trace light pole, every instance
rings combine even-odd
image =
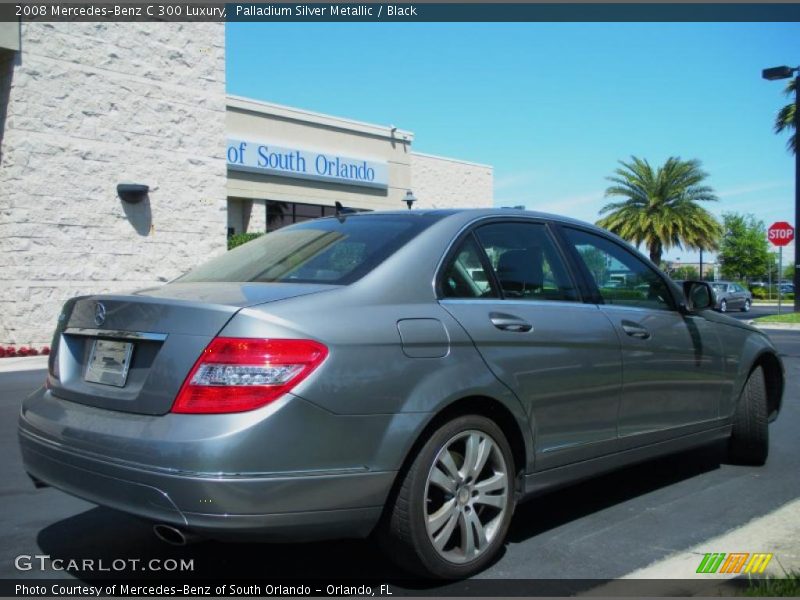
[[[703,280],[703,249],[702,246],[699,250],[699,278],[702,282]]]
[[[794,125],[795,139],[800,141],[800,67],[779,66],[762,70],[762,77],[769,81],[791,78],[794,73],[798,73],[795,83],[795,100]],[[794,312],[800,312],[800,265],[800,244],[796,239],[794,253],[794,265],[793,284],[796,291],[794,299]],[[800,218],[800,152],[795,147],[795,215],[793,225],[796,229]]]

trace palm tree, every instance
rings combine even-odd
[[[795,107],[795,103],[793,102],[784,106],[778,113],[775,120],[774,129],[776,134],[782,133],[785,129],[790,131],[795,128],[794,121]],[[792,97],[797,90],[798,78],[794,78],[789,81],[784,91],[787,96]],[[792,152],[797,153],[797,132],[795,131],[790,137],[787,143],[787,148]]]
[[[698,250],[715,250],[723,229],[713,215],[696,203],[704,201],[717,201],[712,188],[701,183],[708,176],[700,167],[700,162],[696,160],[683,161],[677,157],[671,157],[655,172],[648,161],[632,156],[630,162],[619,161],[622,167],[615,170],[615,175],[607,179],[613,183],[605,192],[606,197],[619,196],[625,200],[608,204],[600,210],[600,215],[607,214],[596,223],[638,246],[645,242],[652,262],[659,265],[664,251],[674,247]]]

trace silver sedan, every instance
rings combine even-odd
[[[711,284],[715,294],[716,301],[715,308],[720,312],[724,313],[730,310],[739,310],[746,312],[750,311],[752,304],[752,293],[737,282],[718,281]]]
[[[783,366],[770,340],[758,330],[712,310],[713,294],[707,283],[688,281],[680,288],[624,241],[585,223],[544,214],[499,210],[345,214],[286,227],[213,259],[170,284],[129,294],[79,297],[67,302],[59,318],[45,386],[24,401],[18,427],[24,465],[35,482],[148,519],[161,539],[180,545],[198,537],[218,539],[302,540],[377,535],[395,560],[412,572],[440,577],[466,577],[485,567],[501,550],[516,504],[555,487],[664,454],[727,439],[731,461],[762,465],[768,454],[768,424],[780,411],[784,382]]]

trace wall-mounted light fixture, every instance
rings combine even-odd
[[[412,208],[413,203],[417,201],[417,199],[414,195],[411,190],[407,190],[407,191],[403,199],[403,200],[407,205],[409,210],[413,209]]]
[[[124,202],[133,203],[137,203],[146,197],[149,191],[149,186],[144,184],[121,183],[117,185],[117,196]]]

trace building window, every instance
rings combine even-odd
[[[334,206],[330,206],[314,204],[296,203],[266,200],[266,231],[271,232],[285,226],[310,220],[323,217],[332,216],[336,215],[336,210]],[[369,212],[367,211],[356,209],[360,212]]]
[[[274,200],[256,201],[231,198],[228,202],[228,236],[254,231],[274,231],[291,224],[298,223],[322,217],[335,216],[336,210],[334,206],[276,201]],[[259,205],[263,202],[264,210],[264,221],[260,221],[258,214],[261,210]],[[264,223],[264,229],[259,229],[259,222]]]
[[[273,231],[294,223],[294,211],[295,203],[281,202],[279,201],[267,200],[265,204],[266,208],[265,212],[266,224],[266,232]]]

